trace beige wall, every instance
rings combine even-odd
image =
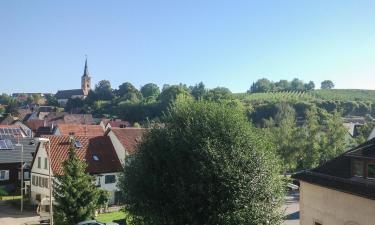
[[[375,225],[375,200],[371,200],[354,195],[326,188],[301,181],[300,196],[300,225],[314,225],[315,220],[323,225]]]

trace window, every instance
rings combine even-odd
[[[36,198],[35,196],[37,202],[38,200],[40,203],[41,199],[41,194],[36,194]]]
[[[367,177],[372,178],[374,178],[375,180],[375,164],[368,164],[367,167],[368,172]]]
[[[116,176],[114,175],[106,175],[105,178],[105,184],[109,184],[117,182],[116,181]]]
[[[38,157],[38,168],[41,168],[41,157]]]
[[[48,163],[47,158],[44,158],[44,169],[47,169],[48,167]]]
[[[100,159],[98,155],[93,155],[93,160],[95,161],[99,161]]]
[[[77,148],[81,148],[82,146],[81,142],[79,140],[75,140],[75,147]]]
[[[24,180],[26,180],[30,179],[30,172],[24,172]]]
[[[32,185],[34,185],[35,187],[36,183],[36,176],[34,174],[32,177]]]
[[[362,161],[357,160],[353,160],[353,175],[356,176],[363,177],[364,173],[363,175],[364,166],[364,162]]]
[[[9,180],[9,170],[0,170],[0,180]]]

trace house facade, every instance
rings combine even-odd
[[[80,99],[84,99],[88,96],[89,92],[91,89],[91,78],[89,75],[87,63],[87,58],[85,62],[84,72],[82,76],[81,77],[81,88],[79,89],[63,90],[59,90],[56,94],[55,96],[60,106],[65,106],[69,99],[79,98]]]
[[[34,154],[36,150],[35,140],[33,138],[16,136],[12,135],[6,135],[2,134],[4,135],[0,135],[0,187],[4,189],[9,193],[14,193],[19,194],[22,180],[21,174],[22,168],[24,173],[23,180],[27,183],[30,179],[30,165],[32,161]]]
[[[117,185],[119,174],[122,169],[120,162],[117,157],[115,150],[109,138],[104,136],[91,137],[85,136],[74,136],[73,138],[70,136],[44,136],[49,139],[51,144],[50,154],[51,162],[51,172],[52,180],[55,174],[60,175],[63,173],[61,163],[68,158],[68,152],[73,139],[77,156],[80,160],[85,161],[87,164],[86,172],[94,176],[96,180],[96,185],[100,188],[106,190],[110,193],[110,199],[109,204],[116,204],[119,200],[118,190]],[[49,196],[49,188],[48,184],[49,170],[48,144],[40,142],[38,145],[36,153],[31,166],[31,200],[35,205],[42,199]]]
[[[293,178],[300,180],[300,225],[375,225],[375,139],[372,139],[345,153],[315,169],[309,170],[293,175]]]

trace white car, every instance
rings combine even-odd
[[[84,221],[77,224],[78,225],[119,225],[118,223],[114,223],[112,222],[108,223],[104,223],[98,222],[94,220],[90,220],[88,221]]]

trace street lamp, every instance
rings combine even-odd
[[[24,150],[23,149],[23,145],[19,143],[18,143],[14,146],[21,147],[21,212],[23,212],[23,199],[24,183],[24,165],[23,161],[24,163],[23,154]]]
[[[44,143],[48,143],[48,150],[47,155],[49,167],[49,189],[50,207],[50,225],[53,225],[53,212],[52,191],[52,187],[51,170],[51,166],[50,149],[51,145],[50,143],[50,139],[46,138],[38,138],[37,140],[40,142]]]

